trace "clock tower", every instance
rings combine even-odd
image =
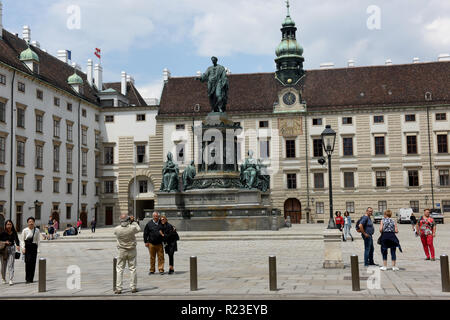
[[[277,57],[275,60],[277,69],[275,76],[277,80],[281,82],[285,86],[291,86],[297,84],[305,72],[303,69],[303,63],[304,59],[302,55],[303,53],[303,49],[297,41],[296,38],[296,33],[297,29],[295,26],[295,22],[291,19],[289,9],[290,8],[289,1],[286,1],[287,7],[287,15],[281,29],[282,35],[282,39],[275,52]]]

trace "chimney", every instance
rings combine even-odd
[[[67,50],[58,50],[57,54],[57,58],[65,63],[68,63],[68,54]]]
[[[355,67],[355,60],[351,59],[349,60],[348,61],[348,65],[347,63],[348,67]]]
[[[450,54],[448,53],[441,53],[443,54],[439,54],[438,59],[439,62],[444,61],[450,61]]]
[[[232,74],[231,73],[231,70],[227,68],[225,68],[227,76],[228,75]]]
[[[82,71],[81,66],[78,64],[74,62],[72,62],[72,67],[77,70],[80,71]]]
[[[320,69],[327,69],[334,68],[334,63],[332,62],[328,62],[324,63],[321,63],[320,65]]]
[[[27,44],[30,44],[31,40],[31,30],[29,26],[23,26],[23,40],[25,40]]]
[[[164,82],[167,82],[170,77],[171,77],[171,73],[170,72],[166,67],[163,71],[163,78]]]
[[[40,43],[37,41],[32,41],[31,44],[36,47],[39,48],[40,48]]]
[[[202,76],[202,72],[201,71],[197,71],[196,74],[197,77],[201,77]]]
[[[3,12],[2,5],[3,7],[1,0],[0,3],[0,39],[2,39],[3,29],[3,23],[2,25],[3,17]]]
[[[418,57],[414,57],[413,59],[413,63],[415,64],[420,62],[420,59]]]
[[[385,65],[392,65],[393,64],[391,59],[387,59],[385,62]]]
[[[131,75],[127,75],[126,77],[126,81],[129,82],[134,85],[135,84],[135,80],[134,79]]]
[[[88,59],[87,64],[87,80],[90,86],[94,85],[93,84],[93,63],[92,59]]]
[[[94,69],[94,83],[96,86],[98,91],[102,91],[103,89],[102,84],[102,66],[99,64],[95,64]]]
[[[127,75],[125,71],[122,71],[121,74],[121,94],[125,96],[127,95]]]

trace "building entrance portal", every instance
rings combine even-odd
[[[292,225],[293,224],[299,224],[301,220],[301,205],[300,201],[294,198],[289,198],[291,199],[286,200],[284,206],[284,214],[285,220],[289,215],[290,217]]]
[[[143,220],[145,217],[145,213],[146,211],[150,211],[153,212],[154,208],[154,200],[137,200],[136,203],[136,215],[138,220]]]

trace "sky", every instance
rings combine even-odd
[[[172,76],[194,76],[198,70],[204,72],[211,63],[210,56],[217,56],[220,64],[225,66],[233,73],[275,72],[275,50],[281,39],[280,27],[287,13],[285,0],[39,0],[3,0],[3,28],[22,37],[22,27],[27,24],[31,29],[31,40],[39,41],[41,48],[56,56],[58,50],[65,49],[72,51],[72,61],[78,63],[85,72],[88,58],[98,62],[94,54],[94,48],[101,48],[102,54],[103,78],[105,82],[119,82],[122,70],[134,77],[136,85],[145,98],[159,98],[163,84],[162,73],[164,68],[169,69]],[[411,63],[415,56],[424,62],[435,61],[440,53],[450,53],[450,0],[290,0],[290,14],[297,27],[297,40],[304,49],[305,69],[318,69],[323,62],[333,62],[336,67],[346,67],[349,59],[355,60],[356,66],[381,65],[389,58],[395,64]]]

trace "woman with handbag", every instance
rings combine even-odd
[[[398,232],[398,228],[397,224],[395,220],[391,218],[392,214],[392,210],[386,210],[384,214],[384,218],[380,221],[380,231],[381,235],[377,243],[381,245],[381,251],[383,258],[383,266],[379,268],[384,271],[388,270],[387,269],[387,259],[388,249],[390,248],[391,253],[392,267],[392,271],[397,271],[400,269],[396,265],[396,249],[398,246],[401,253],[402,251],[399,240],[396,235]]]
[[[4,231],[0,235],[0,241],[5,243],[5,253],[3,257],[2,256],[1,267],[2,283],[5,284],[7,283],[6,278],[6,270],[8,270],[9,276],[9,285],[13,285],[14,273],[14,265],[15,259],[20,258],[20,242],[16,231],[13,223],[10,219],[5,222],[5,227]]]
[[[34,278],[38,248],[39,243],[40,239],[40,231],[35,225],[35,221],[34,217],[29,217],[27,220],[28,227],[23,230],[21,238],[21,246],[22,252],[25,256],[26,283],[32,283]]]
[[[177,233],[175,228],[170,224],[168,223],[166,215],[160,218],[161,223],[159,231],[163,238],[163,242],[166,254],[168,254],[169,258],[169,275],[174,273],[174,254],[177,250],[177,242],[179,239],[178,233]]]

